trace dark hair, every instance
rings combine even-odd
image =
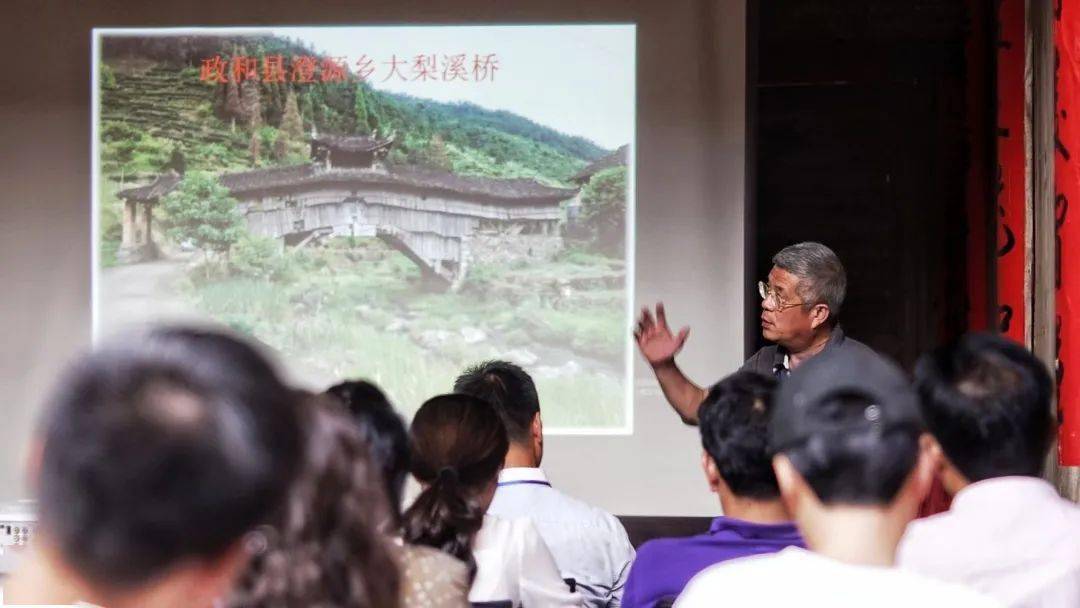
[[[973,482],[990,478],[1013,475],[1038,476],[1052,441],[1055,422],[1051,407],[1053,389],[1051,378],[1044,365],[1029,351],[1006,338],[987,334],[972,334],[963,337],[955,343],[923,356],[915,368],[915,383],[927,428],[936,438],[948,458],[967,479]]]
[[[518,442],[528,441],[533,420],[540,409],[536,387],[532,379],[524,369],[512,363],[496,360],[481,363],[468,369],[457,378],[454,385],[454,392],[472,395],[486,401],[495,407],[504,421],[511,441]]]
[[[471,550],[472,540],[482,525],[485,507],[478,496],[486,485],[495,481],[509,447],[506,430],[494,407],[479,398],[461,394],[436,396],[424,403],[415,415],[410,430],[411,472],[425,488],[403,516],[403,537],[406,542],[433,547],[464,561],[469,568],[470,576],[475,574],[475,563]]]
[[[144,584],[185,559],[215,559],[279,507],[301,456],[301,439],[297,426],[297,394],[284,384],[267,361],[253,347],[225,334],[199,329],[164,327],[113,342],[75,362],[62,379],[49,404],[43,426],[44,447],[39,478],[40,515],[43,529],[59,548],[64,560],[91,583],[124,590]]]
[[[225,608],[274,608],[282,606],[330,606],[356,608],[397,607],[400,587],[399,573],[388,540],[377,530],[388,515],[379,477],[372,466],[367,445],[356,426],[336,401],[315,397],[305,410],[304,424],[307,440],[306,461],[272,529],[263,530],[260,547],[237,582]]]
[[[779,493],[768,444],[768,423],[772,409],[772,400],[777,383],[775,378],[751,371],[739,371],[723,379],[711,388],[699,411],[699,427],[703,447],[715,463],[722,478],[735,495],[755,499],[774,499]]]
[[[866,409],[874,404],[873,400],[859,393],[838,392],[826,402],[814,405],[820,416],[829,420],[835,431],[813,433],[803,443],[781,450],[824,504],[845,504],[885,505],[893,501],[916,464],[918,453],[919,429],[909,426],[880,427],[866,421]]]
[[[357,425],[363,437],[370,448],[374,465],[378,468],[395,523],[400,519],[403,491],[409,468],[409,457],[408,434],[405,423],[381,390],[373,384],[365,381],[346,381],[330,387],[326,393],[340,400]]]

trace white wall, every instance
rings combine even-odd
[[[20,473],[38,408],[64,360],[88,346],[90,334],[90,146],[89,71],[90,27],[127,26],[406,22],[636,22],[638,26],[637,219],[636,297],[640,303],[665,300],[673,323],[693,326],[681,364],[698,382],[709,383],[739,366],[743,352],[745,72],[745,0],[612,0],[491,3],[481,0],[433,3],[420,0],[374,1],[320,11],[327,3],[272,0],[225,3],[197,0],[182,4],[85,2],[77,4],[46,0],[20,12],[20,26],[11,40],[30,61],[12,61],[0,84],[0,399],[0,502],[28,495]],[[664,401],[647,366],[636,366],[635,434],[630,437],[553,437],[548,442],[545,466],[556,485],[619,514],[703,515],[716,513],[719,505],[707,492],[698,467],[699,443],[695,429],[684,427]]]
[[[698,22],[687,20],[692,15],[675,13],[670,20],[639,23],[638,113],[636,157],[637,244],[636,307],[663,300],[675,329],[688,324],[692,329],[679,362],[686,373],[700,384],[711,383],[742,364],[743,340],[745,115],[745,11],[741,1],[714,2],[717,11]],[[696,427],[686,427],[667,404],[648,365],[635,355],[634,435],[629,437],[552,437],[546,442],[544,466],[555,485],[616,513],[640,515],[713,515],[719,512],[718,501],[708,490],[699,466],[701,447]],[[697,73],[671,67],[682,61],[692,61]]]

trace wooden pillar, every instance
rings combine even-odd
[[[122,216],[122,229],[121,246],[127,248],[135,246],[135,202],[130,200],[124,200]]]
[[[152,226],[152,212],[154,205],[156,201],[149,201],[142,204],[144,225],[144,237],[141,245],[147,245],[153,241],[151,232]]]

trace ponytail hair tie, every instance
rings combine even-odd
[[[444,483],[457,483],[459,476],[455,467],[449,466],[445,466],[438,471],[437,478],[438,481]]]

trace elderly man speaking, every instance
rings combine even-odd
[[[742,368],[783,378],[800,365],[820,353],[835,349],[872,351],[862,343],[846,337],[838,323],[838,315],[846,294],[846,275],[842,263],[830,248],[817,242],[804,242],[785,247],[772,258],[773,265],[766,281],[758,281],[758,288],[762,301],[761,325],[764,338],[774,343],[759,350],[745,362]],[[697,425],[699,407],[708,391],[693,383],[681,372],[674,360],[686,341],[689,330],[687,326],[674,335],[669,328],[662,303],[657,303],[655,318],[647,306],[643,309],[635,334],[639,349],[651,366],[668,401],[687,424]]]

